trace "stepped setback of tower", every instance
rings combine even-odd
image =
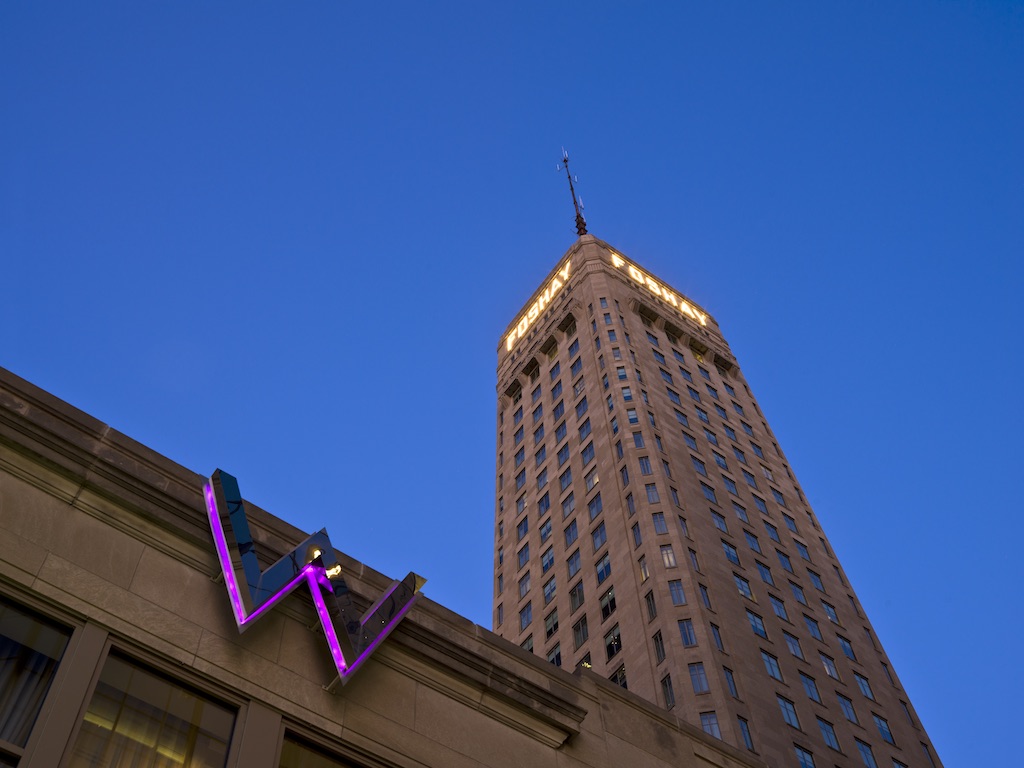
[[[628,256],[588,234],[570,248],[507,326],[498,343],[495,548],[493,626],[496,633],[561,666],[586,668],[675,713],[734,746],[753,751],[771,766],[937,766],[942,765],[714,317]]]

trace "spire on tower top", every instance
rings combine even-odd
[[[574,178],[569,171],[569,159],[568,154],[563,146],[562,153],[562,164],[555,168],[560,171],[563,165],[568,179],[575,210],[575,219],[577,234],[580,236],[587,234],[586,222],[582,213],[583,207],[582,200],[577,198],[573,184]],[[578,176],[575,181],[578,181]]]

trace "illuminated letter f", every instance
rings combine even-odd
[[[218,469],[204,486],[204,497],[218,557],[238,629],[242,632],[304,581],[308,586],[340,679],[343,684],[390,633],[415,602],[425,580],[411,572],[401,581],[394,581],[376,602],[360,617],[355,606],[325,528],[315,533],[264,571],[260,569],[237,479]]]

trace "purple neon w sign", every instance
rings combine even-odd
[[[342,569],[325,529],[315,533],[264,571],[260,569],[242,498],[236,478],[218,469],[204,486],[204,497],[216,550],[238,629],[242,632],[304,582],[308,587],[340,679],[343,685],[390,633],[413,605],[425,580],[411,572],[401,581],[394,581],[375,603],[360,615],[342,575]]]

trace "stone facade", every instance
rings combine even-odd
[[[307,595],[295,591],[243,635],[234,624],[204,510],[201,490],[204,479],[0,368],[0,611],[0,641],[8,634],[36,643],[43,626],[67,638],[48,685],[38,686],[37,710],[23,705],[24,737],[0,729],[0,764],[27,767],[128,764],[130,751],[160,750],[159,765],[220,764],[250,768],[317,765],[571,768],[701,766],[740,768],[763,765],[758,760],[588,671],[565,672],[423,597],[346,686],[324,689],[336,674]],[[109,668],[115,661],[158,687],[165,685],[217,707],[228,726],[219,764],[194,759],[208,740],[206,725],[193,727],[185,746],[166,748],[122,720],[104,719],[101,691],[112,690]],[[250,508],[250,522],[262,555],[272,561],[305,538],[305,534],[262,510]],[[390,583],[383,575],[338,553],[349,586],[364,606]],[[121,751],[88,764],[87,756],[100,754],[97,738],[115,731]],[[11,706],[0,677],[0,725]]]
[[[493,627],[498,634],[561,666],[586,667],[775,766],[940,766],[926,733],[714,317],[642,266],[591,235],[583,235],[559,260],[501,335],[497,350],[496,481]]]

